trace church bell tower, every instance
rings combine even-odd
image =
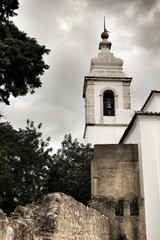
[[[85,126],[84,135],[85,143],[98,144],[113,144],[118,143],[132,116],[131,106],[130,99],[130,86],[132,78],[126,76],[122,69],[123,64],[123,60],[115,57],[113,53],[111,53],[111,42],[108,41],[109,33],[106,29],[104,23],[104,31],[101,35],[102,40],[99,45],[99,52],[97,57],[91,60],[91,65],[89,75],[84,77],[83,96],[85,100]]]

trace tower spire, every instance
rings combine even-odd
[[[104,18],[104,31],[107,31],[105,25],[105,15]]]
[[[104,17],[104,31],[101,35],[101,38],[104,39],[108,39],[109,35],[109,33],[107,29],[106,30],[105,21],[105,15]]]
[[[109,38],[109,33],[107,29],[106,30],[105,21],[105,15],[104,18],[104,30],[101,34],[101,38],[104,40],[100,42],[99,47],[100,51],[102,48],[106,48],[111,49],[111,41],[110,43],[107,39]]]

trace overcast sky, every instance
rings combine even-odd
[[[45,137],[50,136],[52,140],[51,144],[55,150],[63,139],[64,134],[71,133],[74,138],[78,138],[79,141],[83,142],[84,120],[84,102],[82,95],[84,76],[89,74],[90,62],[91,58],[96,57],[98,53],[98,45],[101,40],[100,35],[103,30],[103,18],[106,17],[106,27],[110,34],[109,40],[113,43],[111,51],[115,56],[123,59],[124,63],[123,68],[128,77],[133,77],[131,88],[132,109],[139,110],[149,94],[151,90],[160,90],[160,0],[93,0],[19,0],[20,6],[18,12],[18,16],[13,19],[18,28],[26,32],[28,36],[36,38],[38,42],[51,50],[50,55],[45,57],[46,63],[50,65],[50,69],[46,71],[42,78],[43,86],[39,89],[37,89],[34,95],[29,95],[11,100],[10,106],[0,105],[6,121],[10,121],[15,128],[25,127],[27,119],[33,120],[36,124],[42,122],[43,126],[42,130]]]

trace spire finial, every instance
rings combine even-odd
[[[101,35],[101,38],[104,39],[108,39],[109,35],[105,25],[105,15],[104,18],[104,31]]]
[[[104,41],[100,42],[99,49],[101,50],[103,48],[107,48],[111,49],[111,42],[110,42],[107,40],[109,36],[109,33],[107,29],[106,30],[105,21],[105,15],[104,18],[104,32],[101,33],[101,37],[103,40]]]
[[[105,15],[104,18],[104,31],[106,31],[105,22]]]

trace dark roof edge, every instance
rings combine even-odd
[[[154,93],[159,93],[160,95],[160,91],[156,90],[151,90],[151,91],[148,97],[143,105],[141,109],[141,111],[143,111],[145,107],[151,98]]]
[[[133,117],[128,125],[128,126],[124,132],[120,140],[119,139],[119,144],[122,144],[124,140],[128,134],[134,123],[138,115],[139,116],[160,116],[160,112],[147,112],[139,111],[135,111],[135,113]]]
[[[126,81],[130,81],[134,78],[130,77],[113,77],[109,76],[111,77],[101,76],[85,76],[84,78],[85,80],[90,79],[125,79]]]
[[[122,145],[123,141],[127,135],[131,128],[137,116],[137,115],[136,111],[130,122],[128,125],[128,126],[124,132],[119,142],[120,145],[121,143]]]

